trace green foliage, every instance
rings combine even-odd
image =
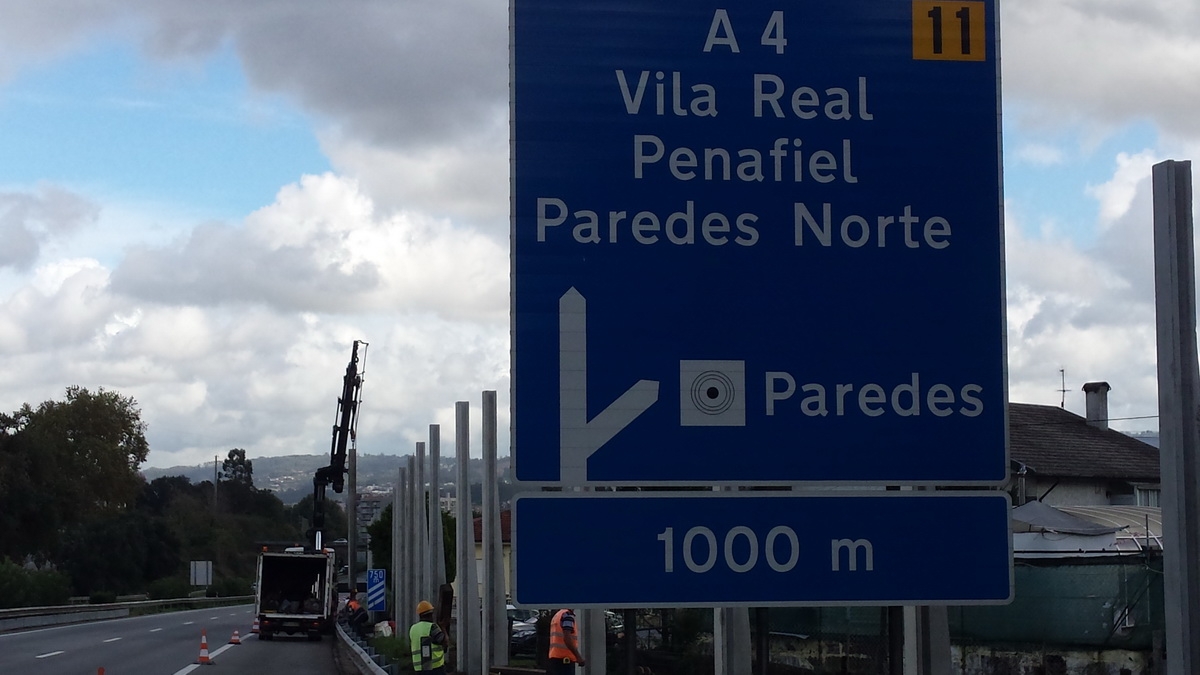
[[[711,615],[705,610],[694,608],[680,608],[672,611],[672,618],[670,622],[670,631],[672,638],[672,645],[679,651],[683,653],[689,653],[699,641],[701,635],[712,628],[709,625]]]
[[[377,568],[387,570],[389,579],[394,578],[394,570],[392,564],[392,540],[393,518],[393,504],[388,504],[382,510],[377,519],[367,526],[367,532],[370,537],[369,546],[373,563]]]
[[[389,637],[375,637],[370,640],[371,646],[379,653],[385,656],[390,663],[399,663],[401,672],[413,672],[411,649],[408,635],[404,632],[405,628],[397,624],[397,635]]]
[[[253,488],[253,463],[246,458],[246,450],[239,448],[229,450],[227,457],[222,463],[221,480],[227,483],[239,483]]]
[[[187,560],[212,560],[217,574],[230,585],[218,590],[224,595],[247,595],[262,541],[302,543],[313,498],[290,510],[272,493],[253,486],[253,465],[243,448],[229,450],[218,486],[207,480],[195,486],[184,476],[168,476],[146,483],[138,471],[149,450],[137,401],[112,391],[68,387],[64,400],[25,405],[11,414],[0,414],[0,534],[0,560],[52,562],[64,572],[38,573],[33,578],[11,563],[0,569],[0,602],[30,604],[64,601],[73,589],[79,595],[151,592],[159,596],[187,594],[180,581]],[[346,514],[336,502],[327,502],[326,540],[346,536]]]
[[[347,537],[348,531],[348,525],[346,511],[339,502],[326,498],[325,503],[325,525],[323,533],[323,540],[327,542]],[[286,507],[286,518],[301,535],[305,535],[311,525],[313,513],[314,495],[308,494],[298,502],[290,507]]]
[[[252,594],[253,592],[250,579],[238,577],[223,577],[217,579],[209,589],[209,597],[228,597],[243,596]]]
[[[388,504],[380,513],[379,517],[366,527],[370,538],[370,547],[372,559],[377,567],[388,570],[389,578],[395,572],[392,565],[393,504]],[[443,548],[448,583],[452,583],[456,577],[456,519],[449,513],[442,510]]]
[[[147,585],[147,593],[150,600],[161,600],[181,598],[187,598],[192,589],[187,579],[180,577],[169,577],[156,580]]]
[[[115,603],[118,595],[112,591],[97,590],[90,593],[89,596],[89,604],[108,604]]]
[[[456,545],[457,540],[456,533],[456,519],[449,511],[442,511],[443,539],[443,547],[445,559],[446,575],[447,583],[453,583],[456,578],[456,564],[457,560]]]
[[[55,570],[34,570],[26,569],[8,560],[0,559],[0,609],[34,606],[49,606],[66,604],[70,594],[70,581],[66,574]]]
[[[63,566],[69,572],[77,594],[85,594],[100,589],[112,590],[116,593],[132,593],[142,590],[146,582],[177,573],[182,567],[178,541],[162,520],[135,511],[95,519],[91,522],[73,527],[64,537],[63,550]]]
[[[116,513],[132,505],[141,490],[142,480],[137,470],[149,451],[145,435],[146,426],[134,399],[101,389],[94,393],[79,386],[68,387],[65,401],[47,401],[34,408],[27,404],[10,415],[0,414],[0,500],[3,527],[22,536],[0,538],[0,554],[20,559],[29,554],[41,559],[52,558],[58,553],[62,530],[100,515]]]

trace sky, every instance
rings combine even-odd
[[[62,398],[68,385],[114,390],[136,399],[148,426],[149,466],[194,465],[243,447],[249,457],[327,453],[342,378],[354,339],[367,341],[358,452],[407,455],[439,423],[444,454],[453,451],[455,402],[468,400],[477,439],[483,390],[497,390],[501,455],[508,454],[509,354],[508,3],[502,0],[256,0],[0,0],[0,250],[0,411]],[[1132,431],[1158,428],[1150,175],[1155,162],[1196,157],[1200,137],[1200,5],[1190,0],[1004,0],[1000,1],[1009,400],[1064,406],[1082,415],[1084,382],[1107,380],[1113,428]]]

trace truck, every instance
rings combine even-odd
[[[315,550],[302,547],[290,547],[280,551],[273,551],[265,547],[258,560],[255,606],[260,640],[270,640],[277,634],[284,633],[288,635],[305,634],[309,640],[320,640],[322,634],[331,632],[336,618],[338,596],[336,588],[335,557],[331,549]]]
[[[259,557],[255,601],[255,612],[259,626],[259,640],[270,640],[278,633],[293,635],[304,632],[311,640],[319,640],[322,634],[331,632],[336,618],[338,599],[334,551],[324,546],[326,488],[331,485],[336,493],[342,493],[345,483],[347,451],[355,442],[358,410],[361,399],[362,374],[359,370],[359,347],[363,346],[365,362],[365,341],[354,341],[335,415],[329,465],[316,470],[314,477],[314,504],[308,546],[292,546],[276,551],[265,545]],[[348,564],[353,572],[353,550]]]

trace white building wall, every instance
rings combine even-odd
[[[1030,487],[1029,492],[1030,498],[1039,497],[1044,493],[1049,492],[1042,501],[1051,506],[1061,506],[1106,505],[1110,504],[1107,487],[1107,482],[1101,483],[1072,482],[1062,481],[1055,486],[1053,482],[1034,482]]]

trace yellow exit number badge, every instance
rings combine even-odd
[[[945,2],[936,0],[913,0],[912,9],[913,60],[984,61],[986,57],[986,14],[985,3],[981,1]]]

